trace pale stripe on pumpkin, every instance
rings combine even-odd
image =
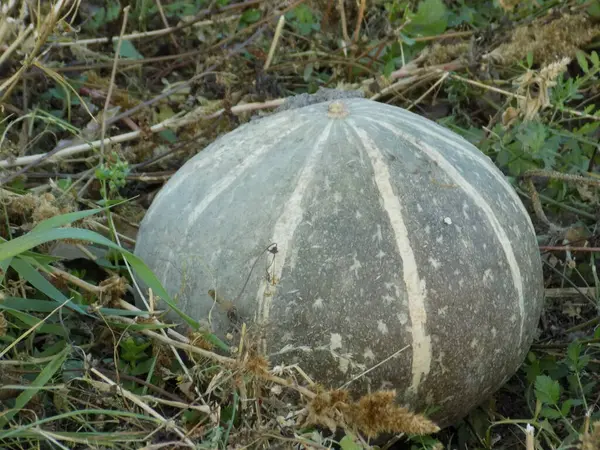
[[[212,153],[205,158],[189,160],[180,170],[174,178],[161,189],[154,199],[153,204],[159,204],[159,202],[167,201],[167,197],[172,193],[176,192],[179,186],[186,182],[189,176],[199,176],[204,168],[208,165],[213,171],[215,168],[215,164],[221,160],[223,156],[231,152],[232,148],[227,145],[222,145],[220,148],[212,149]],[[287,127],[287,131],[280,136],[282,138],[299,128],[301,124],[288,127],[289,121],[286,117],[273,117],[271,126],[283,129]],[[149,209],[144,220],[150,221],[153,214],[161,208],[155,207]],[[234,135],[243,131],[246,125],[232,131],[228,136]],[[252,147],[246,147],[245,150],[247,150]],[[260,147],[253,150],[260,150]],[[277,144],[277,142],[270,146]]]
[[[317,138],[314,146],[307,158],[291,195],[286,202],[282,213],[277,220],[274,226],[271,242],[277,245],[277,254],[271,269],[270,278],[278,283],[288,256],[290,243],[297,228],[301,223],[304,211],[301,203],[315,174],[317,166],[334,122],[329,122],[321,135]],[[257,319],[258,323],[266,323],[269,318],[274,292],[274,287],[265,277],[261,277],[260,284],[256,297],[258,305]]]
[[[389,218],[394,234],[396,243],[403,266],[403,276],[408,295],[409,314],[411,321],[412,345],[412,384],[410,389],[416,394],[423,377],[428,375],[430,371],[432,358],[431,339],[426,333],[427,312],[425,308],[426,294],[425,281],[420,278],[415,257],[404,221],[402,207],[390,181],[390,174],[386,163],[381,152],[369,137],[367,133],[353,121],[349,119],[348,123],[359,137],[370,159],[374,172],[374,177],[383,202],[383,207]]]
[[[527,221],[531,231],[535,234],[535,230],[529,214],[513,188],[499,169],[494,164],[491,160],[468,141],[459,135],[452,136],[449,131],[441,127],[442,132],[447,132],[448,134],[440,132],[439,128],[430,124],[421,123],[421,120],[415,120],[404,116],[408,112],[403,111],[398,111],[396,107],[384,116],[367,109],[369,116],[360,118],[378,125],[384,122],[390,122],[390,116],[410,125],[425,135],[441,139],[444,143],[450,145],[463,156],[480,163],[482,167],[500,183],[513,201],[515,206],[522,212]],[[357,108],[357,112],[361,109],[362,108]],[[418,119],[423,119],[419,115]]]
[[[191,227],[193,227],[201,214],[211,205],[213,201],[236,181],[245,172],[257,163],[260,158],[279,145],[283,139],[293,132],[298,130],[302,124],[297,124],[288,128],[279,135],[277,140],[252,148],[252,153],[246,153],[244,159],[241,163],[237,164],[213,185],[210,191],[205,194],[201,202],[194,206],[192,211],[188,219],[183,235],[187,235]],[[169,192],[175,192],[175,188],[188,176],[194,174],[197,176],[201,176],[198,171],[207,164],[214,163],[220,159],[224,151],[231,151],[231,147],[223,146],[223,148],[206,158],[193,163],[191,172],[177,181],[172,188],[170,185],[161,199],[165,202],[166,196]],[[172,266],[168,263],[164,268],[162,279],[163,284],[165,282]],[[174,256],[174,251],[170,248],[168,252],[168,260],[171,261]]]
[[[398,130],[386,123],[379,122],[378,125],[390,131],[400,138],[412,144],[420,151],[438,164],[438,167],[444,171],[474,202],[483,212],[487,218],[498,239],[505,254],[511,272],[513,283],[517,291],[520,317],[519,347],[521,344],[522,336],[524,329],[525,313],[523,287],[523,281],[518,262],[517,262],[511,242],[502,226],[490,206],[474,187],[467,181],[451,163],[447,161],[439,151],[431,147],[426,143]]]
[[[236,165],[216,183],[213,185],[211,190],[206,194],[201,202],[194,207],[189,219],[186,229],[186,233],[204,211],[217,197],[233,183],[247,170],[257,163],[260,158],[280,144],[283,139],[296,130],[301,127],[298,125],[296,126],[291,126],[280,134],[277,141],[255,147],[252,153],[246,154],[244,159],[240,164]]]

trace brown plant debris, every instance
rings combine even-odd
[[[11,224],[24,227],[26,229],[35,225],[42,221],[58,215],[69,213],[75,210],[74,203],[71,197],[62,195],[57,197],[51,193],[46,193],[39,195],[29,194],[21,195],[15,194],[7,190],[0,190],[0,200],[6,209],[6,213]]]
[[[563,58],[573,58],[578,50],[589,42],[600,33],[600,26],[593,24],[585,15],[564,15],[548,23],[538,21],[530,25],[524,25],[515,29],[510,42],[502,44],[486,55],[485,59],[504,64],[511,64],[523,60],[530,51],[533,55],[536,63],[544,65],[554,62]]]
[[[425,61],[425,65],[438,65],[450,62],[458,58],[463,57],[468,54],[469,48],[469,42],[461,42],[449,44],[442,44],[436,41],[429,49]]]
[[[592,426],[593,430],[591,432],[587,431],[583,434],[581,442],[580,450],[600,450],[600,421],[596,421]]]
[[[565,72],[570,61],[567,57],[545,66],[538,72],[529,70],[516,80],[517,88],[517,92],[520,96],[518,102],[518,111],[525,121],[530,121],[537,117],[540,110],[551,106],[550,97],[550,88],[557,84],[556,80],[561,73]]]
[[[208,341],[205,336],[202,332],[190,331],[187,336],[189,340],[190,345],[206,350],[211,350],[214,348],[213,344]]]
[[[7,332],[8,328],[8,323],[6,319],[3,311],[0,311],[0,336],[5,336]]]
[[[119,306],[119,302],[125,294],[127,289],[127,281],[124,277],[114,276],[100,282],[99,287],[101,288],[100,303],[104,305],[117,307]]]
[[[422,415],[411,412],[408,408],[397,405],[395,401],[396,391],[379,391],[363,396],[357,402],[350,400],[348,392],[343,390],[335,390],[320,392],[310,403],[307,408],[306,424],[325,425],[333,431],[338,427],[349,427],[354,428],[368,437],[375,437],[384,433],[404,433],[420,435],[432,434],[439,431],[439,427],[434,423]]]

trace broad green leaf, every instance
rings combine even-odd
[[[561,412],[555,409],[548,407],[543,407],[541,411],[540,412],[540,416],[545,418],[554,419],[559,419],[562,417]]]
[[[149,372],[152,367],[154,363],[154,358],[150,358],[138,364],[131,370],[129,374],[133,376],[137,376],[141,375],[146,374]]]
[[[443,0],[422,0],[418,6],[417,12],[410,17],[411,20],[405,29],[406,31],[410,30],[413,34],[430,35],[440,34],[446,30],[449,16],[447,8]]]
[[[143,55],[141,54],[130,40],[122,40],[120,50],[119,56],[122,58],[131,59],[144,59]],[[119,43],[115,42],[115,51]]]
[[[545,404],[553,405],[557,404],[560,397],[560,387],[559,383],[548,376],[544,375],[541,375],[536,378],[535,387],[535,392],[536,398],[540,401]]]
[[[63,351],[56,355],[56,357],[45,366],[40,373],[30,385],[28,389],[24,391],[16,398],[14,408],[4,411],[2,416],[0,416],[0,427],[4,427],[18,412],[26,406],[29,402],[52,378],[61,367],[66,358],[71,351],[71,347],[66,347]]]
[[[242,21],[247,24],[251,24],[257,22],[261,17],[261,13],[258,9],[252,8],[248,9],[242,13],[241,17],[241,21]]]
[[[345,435],[340,441],[340,448],[343,450],[364,450],[363,446],[359,445],[351,435]]]

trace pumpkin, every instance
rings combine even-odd
[[[141,223],[135,252],[148,264],[184,313],[210,326],[223,339],[238,326],[231,313],[258,333],[256,340],[273,367],[297,364],[312,380],[329,388],[344,388],[357,395],[378,390],[395,390],[398,402],[430,415],[442,427],[454,424],[506,382],[519,369],[533,340],[543,304],[541,259],[532,222],[518,195],[491,160],[463,138],[432,121],[402,109],[362,98],[341,98],[284,110],[249,122],[224,135],[188,161],[161,189]]]

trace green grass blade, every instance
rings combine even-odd
[[[139,414],[127,411],[119,411],[103,409],[90,409],[88,410],[82,410],[70,411],[50,417],[43,418],[25,425],[4,431],[0,431],[0,439],[3,440],[20,434],[32,428],[38,427],[46,423],[57,422],[61,420],[81,416],[85,414],[113,417],[120,417],[134,419],[142,421],[154,423],[158,425],[162,423],[160,420],[145,414]],[[63,357],[58,355],[56,359]]]
[[[19,311],[26,311],[36,313],[48,313],[53,311],[58,306],[55,302],[47,300],[23,298],[19,297],[5,297],[0,304],[0,308],[7,308]]]
[[[30,232],[37,232],[46,231],[55,228],[70,224],[76,221],[103,212],[106,208],[97,208],[95,209],[87,210],[68,213],[52,217],[44,220],[38,223]]]
[[[43,323],[40,325],[38,324],[43,321],[27,313],[9,308],[4,305],[0,303],[0,310],[2,310],[13,316],[24,323],[28,327],[34,327],[39,325],[37,332],[51,334],[63,337],[67,337],[65,331],[61,326],[54,324]]]
[[[22,278],[28,281],[31,285],[50,298],[59,304],[67,302],[65,306],[81,314],[92,317],[81,307],[73,302],[39,273],[36,269],[23,259],[17,257],[13,259],[11,266],[19,273]],[[54,305],[55,308],[58,305]]]
[[[103,236],[90,230],[71,228],[55,228],[39,232],[32,232],[9,241],[3,242],[0,246],[0,261],[8,258],[13,257],[44,243],[56,240],[67,239],[73,239],[93,242],[120,251],[124,257],[148,287],[152,289],[161,299],[195,330],[199,330],[199,323],[193,319],[178,308],[155,275],[140,258],[129,252]],[[227,345],[215,336],[207,333],[206,338],[223,350],[228,351],[229,349]]]
[[[0,416],[0,427],[4,427],[20,410],[24,408],[27,404],[51,379],[61,367],[66,358],[72,349],[70,347],[66,347],[63,351],[56,355],[54,359],[44,367],[40,373],[30,385],[31,389],[29,389],[20,394],[15,401],[15,408],[5,412],[4,415]]]

